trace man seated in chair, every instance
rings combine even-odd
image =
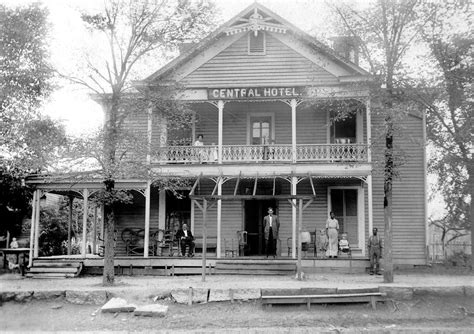
[[[180,243],[180,245],[182,256],[185,256],[186,252],[186,246],[190,247],[189,248],[188,256],[190,257],[194,256],[194,246],[195,248],[194,238],[191,232],[188,228],[187,224],[183,224],[181,229],[177,231],[176,236]]]
[[[349,241],[348,241],[347,237],[347,233],[342,233],[341,238],[339,242],[339,248],[342,253],[349,253],[350,251]]]

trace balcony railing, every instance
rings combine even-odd
[[[367,162],[367,157],[368,149],[366,144],[300,144],[296,146],[296,162]],[[222,148],[222,163],[229,163],[279,162],[291,163],[294,159],[292,145],[224,145]],[[153,155],[153,162],[163,164],[188,163],[218,163],[218,146],[169,146],[158,148]]]

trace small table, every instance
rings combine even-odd
[[[25,272],[25,263],[26,257],[29,257],[30,248],[0,248],[0,252],[2,252],[4,257],[4,269],[8,268],[7,267],[6,262],[7,264],[6,257],[9,254],[16,254],[17,259],[17,263],[20,264],[20,267],[22,275],[24,276]],[[20,254],[23,254],[23,260],[21,264],[19,263]]]

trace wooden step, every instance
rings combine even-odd
[[[32,273],[69,273],[76,274],[78,270],[78,268],[74,267],[32,267],[29,272]]]
[[[286,273],[291,273],[295,272],[296,268],[294,266],[292,267],[283,267],[285,268],[275,266],[269,267],[259,267],[256,265],[246,267],[248,266],[234,265],[236,266],[228,265],[224,265],[216,264],[216,270],[220,270],[220,271],[224,270],[245,271],[252,271],[256,270],[263,271],[278,271]]]
[[[30,273],[28,273],[27,272],[26,277],[31,278],[74,278],[75,276],[74,274],[64,273],[40,273],[36,274]]]
[[[216,268],[215,272],[216,274],[229,275],[287,275],[291,272],[286,271],[274,270],[240,270],[224,269],[220,269]]]
[[[34,261],[33,263],[33,267],[37,267],[46,268],[46,267],[51,268],[62,268],[67,267],[78,268],[82,266],[82,263],[80,262],[69,262],[65,263],[57,262],[40,262]]]

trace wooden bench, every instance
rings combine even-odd
[[[207,252],[211,252],[216,253],[217,251],[217,237],[215,236],[207,236],[206,241],[206,246]],[[195,252],[198,252],[198,248],[202,254],[203,248],[203,240],[202,236],[200,237],[196,237],[195,240]]]
[[[376,301],[385,301],[386,294],[379,292],[368,292],[366,293],[347,293],[325,294],[291,295],[266,295],[261,297],[263,305],[267,305],[271,307],[274,304],[306,304],[309,311],[311,304],[320,304],[343,303],[362,303],[366,302],[370,303],[373,309],[376,310]]]

